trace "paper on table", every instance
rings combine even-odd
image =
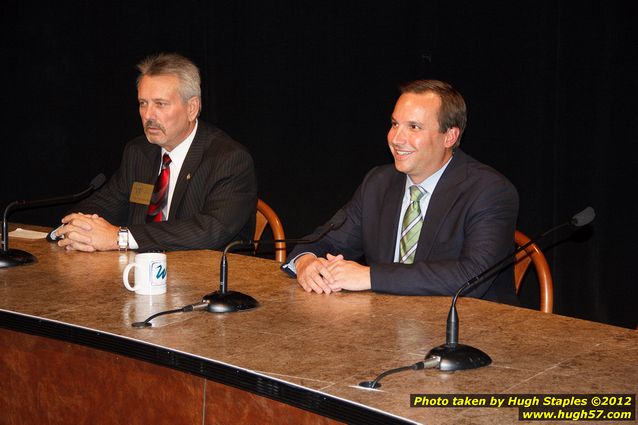
[[[47,233],[43,232],[21,229],[23,228],[18,228],[13,231],[9,232],[9,237],[15,237],[29,239],[42,239],[46,237]]]

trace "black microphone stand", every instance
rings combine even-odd
[[[15,201],[10,203],[4,210],[2,225],[2,250],[0,253],[0,268],[5,268],[29,264],[37,262],[36,257],[25,251],[14,249],[9,249],[8,224],[8,218],[11,212],[18,210],[63,204],[68,203],[75,202],[87,196],[93,191],[98,188],[107,180],[103,174],[100,174],[91,181],[89,188],[79,193],[72,195],[33,201]]]
[[[223,252],[220,264],[220,290],[213,292],[206,295],[202,298],[202,302],[207,302],[208,304],[206,309],[208,312],[223,313],[254,309],[259,305],[258,301],[249,295],[235,291],[229,291],[227,283],[228,275],[228,268],[227,253],[230,248],[239,245],[247,245],[255,242],[253,241],[245,241],[241,240],[232,242],[226,246]],[[276,240],[272,243],[285,242],[285,240]]]

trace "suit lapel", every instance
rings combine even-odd
[[[415,259],[427,259],[430,254],[432,248],[438,232],[445,221],[445,217],[460,195],[460,191],[456,188],[462,181],[466,179],[466,160],[465,156],[461,151],[457,151],[437,184],[428,206],[415,255]]]
[[[393,262],[397,240],[397,232],[405,186],[406,175],[402,173],[396,172],[389,185],[382,199],[382,203],[379,222],[381,225],[378,232],[379,238],[378,248],[382,251],[378,257],[388,262]]]
[[[172,196],[169,217],[174,218],[180,218],[177,214],[183,197],[188,187],[191,178],[201,162],[204,152],[208,147],[208,143],[203,135],[206,130],[201,120],[198,125],[198,129],[182,165],[176,184],[174,192]]]
[[[135,182],[144,183],[154,185],[159,172],[161,149],[157,146],[147,142],[141,149],[141,156],[140,160],[136,160],[135,169],[135,177],[131,185]],[[132,207],[130,223],[141,224],[145,222],[148,209],[148,205],[144,205],[135,203],[129,203]]]

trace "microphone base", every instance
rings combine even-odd
[[[381,386],[380,382],[379,384],[376,380],[374,381],[364,381],[359,383],[359,385],[360,387],[373,389],[380,388]]]
[[[36,257],[29,253],[21,250],[13,249],[9,249],[6,251],[0,251],[0,268],[6,268],[29,264],[37,262]]]
[[[219,291],[215,291],[215,292],[208,294],[203,297],[202,302],[208,302],[206,309],[208,312],[217,313],[226,313],[253,309],[260,305],[254,298],[241,292],[229,291],[222,293]]]
[[[445,344],[438,347],[434,348],[426,355],[425,359],[436,358],[440,358],[438,369],[445,371],[452,371],[479,368],[486,366],[492,363],[491,358],[484,352],[476,348],[461,344],[457,344],[451,345]]]

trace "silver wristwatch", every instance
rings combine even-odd
[[[124,227],[120,227],[118,233],[118,245],[119,251],[127,251],[129,247],[129,232],[128,228]]]

